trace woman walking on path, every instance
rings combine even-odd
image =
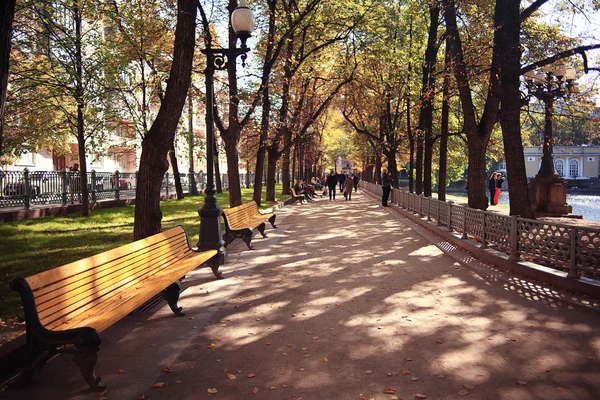
[[[344,173],[340,173],[342,174],[338,174],[338,179],[340,190],[341,192],[342,190],[343,192],[346,179],[346,174]]]
[[[349,174],[345,181],[344,188],[344,195],[346,199],[347,200],[351,200],[351,198],[352,190],[354,186],[354,182],[353,178],[351,174]]]
[[[332,170],[331,169],[330,175],[326,177],[326,183],[328,187],[329,191],[329,199],[331,202],[332,198],[335,200],[336,188],[338,181],[338,177],[336,173]]]
[[[384,168],[381,175],[381,179],[383,192],[382,197],[382,206],[387,207],[388,198],[391,190],[391,180],[387,172],[387,169]]]
[[[489,197],[490,205],[496,205],[495,200],[494,202],[495,197],[496,187],[496,172],[492,173],[488,183],[488,189],[490,193],[490,199]]]
[[[357,190],[359,182],[359,177],[358,173],[355,173],[354,175],[353,173],[354,190],[356,193],[357,191]]]
[[[497,205],[498,203],[501,191],[502,185],[505,179],[500,173],[496,173],[495,191],[494,200],[494,204]]]

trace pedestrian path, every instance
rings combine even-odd
[[[325,199],[303,205],[294,205],[278,211],[278,230],[268,230],[269,238],[254,240],[255,251],[244,251],[242,245],[232,249],[228,264],[221,268],[227,278],[216,282],[208,269],[196,270],[187,280],[181,303],[188,315],[174,318],[166,307],[133,315],[105,333],[97,370],[109,387],[105,394],[89,393],[68,357],[58,357],[45,367],[29,389],[1,393],[1,399],[289,399],[462,399],[597,399],[600,392],[600,316],[550,304],[523,289],[508,292],[502,283],[482,277],[478,270],[458,262],[418,232],[411,223],[378,204],[372,197],[359,193],[350,201]]]

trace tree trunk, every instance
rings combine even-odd
[[[182,188],[180,175],[178,165],[178,163],[175,151],[175,146],[173,141],[170,151],[168,153],[170,158],[172,170],[173,170],[173,174],[176,192],[177,199],[180,200],[184,198],[183,188]]]
[[[506,160],[510,203],[510,215],[519,215],[526,218],[535,218],[531,205],[528,189],[521,133],[520,118],[521,97],[520,92],[520,0],[505,0],[496,2],[496,50],[502,55],[501,62],[501,97],[502,111],[500,115],[500,122],[502,129],[505,156]]]
[[[82,10],[76,6],[74,8],[76,34],[75,35],[75,50],[76,72],[76,78],[75,99],[77,103],[77,136],[81,176],[80,175],[81,185],[81,211],[83,216],[89,216],[90,211],[89,206],[89,192],[87,184],[87,168],[85,139],[84,114],[84,99],[83,74],[82,33],[81,34],[82,24]]]
[[[375,157],[375,183],[380,184],[381,184],[382,163],[382,158],[381,153],[377,152],[377,153]]]
[[[9,71],[9,66],[14,16],[16,0],[5,0],[0,5],[0,156],[3,156],[3,137],[4,119]]]
[[[414,181],[414,176],[415,170],[414,172],[415,154],[415,145],[414,134],[410,133],[410,127],[408,131],[409,143],[409,150],[410,154],[409,163],[409,174],[408,178],[409,190],[410,193],[414,193],[415,188]],[[410,121],[410,109],[407,115],[407,120]]]
[[[228,176],[228,187],[230,207],[240,206],[242,203],[239,168],[239,157],[237,149],[237,145],[239,142],[239,135],[237,140],[225,140],[225,148],[228,170],[227,174]]]
[[[418,131],[416,135],[416,143],[417,147],[416,156],[416,195],[422,195],[423,185],[423,136],[421,131]]]
[[[268,154],[267,167],[266,192],[266,202],[275,201],[275,181],[276,169],[279,156],[278,151],[274,149],[270,149],[267,154]]]
[[[284,153],[282,159],[281,171],[282,175],[282,194],[291,194],[290,175],[290,152],[293,150],[290,146]]]
[[[430,22],[428,37],[428,41],[423,68],[423,88],[421,96],[421,106],[419,124],[419,129],[424,136],[423,182],[423,189],[425,197],[431,197],[432,189],[432,166],[433,146],[434,142],[433,137],[433,114],[435,91],[435,81],[436,77],[434,71],[437,61],[437,45],[438,41],[437,34],[439,23],[439,4],[431,1],[429,6]]]
[[[488,207],[488,200],[486,194],[486,185],[487,181],[486,176],[486,154],[485,152],[488,140],[484,140],[473,138],[468,143],[469,176],[468,205],[469,207],[484,210]]]
[[[448,46],[446,46],[444,70],[441,119],[440,155],[439,160],[438,194],[438,200],[445,201],[446,199],[447,173],[447,150],[449,131],[449,100],[450,92],[449,88],[450,82],[450,54],[448,50]]]
[[[142,142],[142,151],[137,182],[134,230],[134,239],[138,240],[160,232],[162,215],[160,208],[160,190],[163,177],[168,168],[167,152],[174,138],[191,80],[191,73],[194,54],[197,2],[193,0],[179,0],[177,4],[178,9],[172,67],[165,94],[155,121]]]

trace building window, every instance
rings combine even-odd
[[[23,166],[35,166],[34,159],[34,155],[33,153],[28,151],[28,152],[23,153],[20,158],[16,165]]]
[[[570,176],[575,178],[579,176],[579,162],[576,160],[571,160],[570,163],[569,168]]]
[[[564,176],[564,162],[561,160],[556,160],[555,163],[555,167],[556,173],[560,176]]]
[[[90,164],[91,167],[102,168],[104,164],[103,156],[93,153],[92,152],[91,157],[92,160]]]

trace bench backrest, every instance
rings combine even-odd
[[[80,260],[25,278],[33,292],[40,320],[47,329],[53,329],[63,322],[92,308],[104,299],[111,297],[118,291],[136,290],[136,284],[150,275],[159,274],[168,267],[170,263],[187,255],[191,251],[184,228],[179,226],[162,233]]]
[[[225,215],[228,223],[231,230],[237,230],[247,228],[255,221],[255,219],[262,215],[258,210],[257,205],[255,201],[252,201],[229,209],[223,210]]]

